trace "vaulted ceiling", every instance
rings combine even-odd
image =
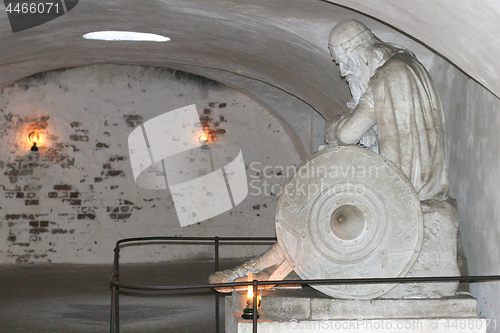
[[[5,11],[1,7],[0,38],[2,49],[0,56],[0,87],[32,74],[53,69],[104,63],[152,65],[190,70],[200,75],[216,70],[234,73],[271,84],[303,100],[327,118],[341,111],[349,95],[347,87],[330,59],[326,46],[329,31],[337,22],[349,18],[361,19],[378,33],[399,35],[393,29],[348,9],[322,0],[146,0],[142,1],[124,0],[84,0],[65,15],[42,25],[16,33],[12,32]],[[498,95],[500,91],[500,84],[496,78],[500,63],[495,61],[495,56],[500,53],[500,45],[487,42],[497,30],[500,5],[495,5],[493,0],[482,1],[480,6],[472,0],[463,0],[459,3],[442,0],[423,1],[371,0],[331,1],[366,13],[413,36],[442,55]],[[87,40],[82,37],[85,33],[103,30],[123,30],[161,34],[172,39],[165,43],[143,42],[116,42]]]

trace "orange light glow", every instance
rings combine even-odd
[[[39,139],[40,141],[40,137],[37,132],[31,132],[29,136],[28,135],[28,140],[32,143],[38,142]]]
[[[33,132],[31,133],[30,133],[28,138],[31,143],[35,143],[39,141],[40,138],[38,133],[34,132]]]
[[[199,140],[201,143],[205,143],[208,142],[208,137],[204,134],[201,136],[200,136]]]
[[[34,145],[31,147],[31,151],[33,151],[37,152],[39,149],[37,146],[37,142],[39,142],[40,138],[39,134],[36,132],[31,132],[28,136],[28,140]]]
[[[247,296],[247,300],[253,300],[253,286],[251,285],[248,286]],[[248,282],[252,282],[253,280],[253,274],[254,273],[250,272],[248,274]]]

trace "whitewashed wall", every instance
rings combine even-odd
[[[450,172],[450,185],[451,195],[457,199],[464,251],[467,258],[470,275],[490,275],[500,274],[500,228],[499,224],[500,212],[500,153],[498,149],[500,145],[500,100],[487,90],[442,59],[435,56],[430,72],[440,93],[446,113],[446,126]],[[499,282],[471,284],[471,292],[478,300],[480,314],[496,322],[491,322],[487,332],[498,332],[500,313],[500,291]]]

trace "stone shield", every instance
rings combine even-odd
[[[297,170],[296,174],[288,180],[278,202],[276,218],[276,229],[278,241],[289,264],[302,279],[335,279],[381,277],[402,277],[406,275],[415,262],[421,250],[423,241],[423,215],[417,193],[402,171],[389,161],[376,153],[354,146],[344,146],[324,149],[308,158]],[[348,299],[371,299],[381,296],[396,286],[396,284],[366,284],[362,285],[313,285],[314,288],[332,297]]]

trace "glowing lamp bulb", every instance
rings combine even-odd
[[[31,151],[38,151],[38,146],[37,148],[36,144],[39,140],[39,134],[35,132],[31,132],[28,137],[29,141],[34,144],[33,145],[31,148]]]
[[[208,137],[204,134],[200,136],[199,141],[202,145],[201,146],[202,149],[207,149],[209,148],[208,143]]]
[[[28,138],[31,143],[35,143],[38,142],[39,138],[39,137],[38,133],[34,132],[30,133]]]

